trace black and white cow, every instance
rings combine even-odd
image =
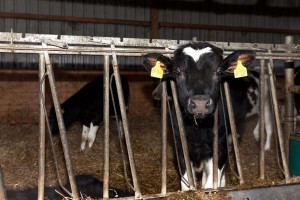
[[[175,51],[173,61],[164,56],[159,54],[150,54],[145,56],[144,62],[144,66],[149,69],[155,65],[156,61],[160,61],[162,69],[164,70],[165,75],[175,79],[176,83],[179,103],[182,112],[189,152],[194,178],[196,181],[195,172],[202,173],[202,188],[213,188],[213,169],[212,165],[213,145],[213,140],[214,112],[217,105],[222,108],[220,97],[220,84],[224,81],[228,81],[230,88],[230,93],[234,112],[234,116],[238,132],[246,115],[248,103],[247,96],[247,84],[242,78],[234,79],[233,74],[239,60],[245,67],[249,67],[255,58],[255,52],[251,51],[235,51],[223,60],[223,50],[206,42],[201,42],[193,44],[187,44],[180,47]],[[218,158],[218,186],[225,186],[225,181],[224,168],[227,158],[227,147],[223,109],[219,109],[219,122],[218,129],[219,133]],[[176,145],[178,154],[182,177],[181,185],[183,190],[188,190],[188,186],[184,181],[187,177],[181,145]],[[180,138],[177,126],[175,122],[175,135],[176,143],[180,144]],[[172,115],[173,121],[176,121],[175,113],[173,109]]]
[[[256,71],[252,70],[247,74],[249,74],[247,79],[245,81],[249,81],[249,85],[247,89],[247,93],[249,104],[246,117],[248,117],[255,114],[255,115],[259,115],[260,112],[259,107],[260,103],[259,102],[259,88],[260,74]],[[270,150],[271,143],[271,139],[273,134],[274,124],[274,119],[271,108],[271,100],[270,93],[268,85],[268,75],[265,75],[265,87],[264,96],[265,94],[264,110],[263,114],[264,114],[265,123],[266,139],[264,149],[266,150]],[[259,121],[258,121],[253,131],[254,138],[255,138],[257,142],[260,138]]]
[[[103,197],[103,183],[94,177],[89,175],[79,175],[74,177],[75,179],[78,192],[84,197],[87,198],[98,199]],[[37,188],[29,188],[21,190],[7,190],[6,192],[7,200],[30,200],[37,199],[38,193]],[[69,195],[64,192],[61,188],[57,186],[51,187],[45,187],[44,194],[44,200],[57,200],[66,199]],[[109,188],[109,198],[113,198],[133,196],[134,194],[125,190],[121,189],[113,188]],[[70,183],[68,182],[64,187],[70,191]]]
[[[83,126],[82,133],[82,137],[81,150],[85,149],[87,144],[89,148],[91,148],[95,140],[99,125],[103,120],[103,76],[100,76],[95,79],[84,86],[77,92],[61,104],[62,113],[64,122],[67,129],[75,122],[80,122]],[[58,134],[59,132],[56,115],[54,107],[52,107],[49,114],[49,121],[51,129],[52,134]],[[124,96],[125,104],[128,108],[130,92],[128,81],[125,77],[121,76],[121,82]],[[115,81],[113,75],[111,88],[116,104],[116,110],[118,115],[120,115],[120,110],[116,87]],[[112,96],[110,91],[110,99],[109,112],[110,116],[115,116],[114,110],[112,102]]]
[[[274,119],[272,111],[271,100],[270,93],[268,85],[268,79],[269,79],[268,75],[265,75],[265,92],[264,90],[265,96],[264,111],[265,123],[266,139],[265,146],[265,150],[270,150],[271,143],[271,139],[274,131]],[[259,105],[258,101],[259,95],[258,91],[259,77],[259,73],[251,70],[250,74],[253,83],[248,89],[248,94],[251,104],[248,115],[259,113]],[[295,120],[295,132],[296,130],[296,125],[299,124],[300,118],[300,94],[294,94],[295,109],[294,113],[295,117],[294,122]],[[300,85],[300,67],[295,68],[294,83],[296,85]],[[260,136],[259,131],[259,124],[258,122],[253,132],[254,136],[257,141],[259,141]],[[283,106],[282,113],[282,120],[284,120],[283,117],[285,111]]]
[[[247,90],[247,94],[248,102],[246,118],[250,117],[254,115],[259,115],[259,94],[259,89],[260,73],[255,70],[248,70],[248,77],[247,77],[243,79],[245,82]],[[274,124],[274,119],[272,114],[271,105],[270,92],[268,86],[267,88],[268,77],[266,74],[265,81],[265,85],[266,85],[264,93],[265,93],[264,113],[265,117],[265,124],[266,138],[264,150],[270,150],[271,143],[271,139],[273,134]],[[152,95],[153,99],[158,100],[160,100],[162,92],[162,88],[160,82],[157,87],[153,90]],[[253,131],[254,138],[255,138],[258,143],[260,138],[259,122],[258,120],[257,123]],[[299,102],[299,106],[300,108],[300,104]],[[155,54],[152,55],[155,56]],[[300,80],[300,75],[299,78]]]

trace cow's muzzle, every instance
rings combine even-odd
[[[193,117],[199,118],[203,118],[207,115],[212,113],[214,109],[214,103],[212,99],[210,97],[201,95],[197,95],[190,97],[188,100],[187,109],[190,115],[191,114],[195,116]]]

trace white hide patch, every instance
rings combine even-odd
[[[202,178],[202,189],[213,188],[213,160],[212,158],[205,161],[205,167],[203,171]],[[218,169],[218,187],[224,187],[225,185],[225,181],[224,166],[220,169]]]
[[[85,150],[86,146],[86,143],[88,139],[89,130],[90,128],[84,125],[83,126],[82,133],[82,137],[81,148],[80,148],[82,151]]]
[[[187,47],[183,49],[183,53],[190,56],[194,59],[195,62],[197,62],[201,56],[207,53],[212,53],[212,49],[209,47],[208,47],[201,49],[196,49],[198,50],[191,48],[193,47]]]
[[[188,179],[187,171],[186,170],[184,174],[181,178],[181,190],[184,191],[189,191],[190,189],[190,185]],[[197,184],[197,179],[195,169],[193,166],[192,162],[191,164],[192,174],[194,182],[194,185],[196,188]]]
[[[94,126],[92,122],[90,124],[90,128],[88,136],[88,147],[91,148],[95,140],[97,131],[98,131],[99,126]]]

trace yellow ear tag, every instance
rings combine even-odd
[[[234,71],[234,77],[237,78],[245,77],[248,75],[247,72],[246,66],[245,68],[240,60],[237,61],[237,66],[235,70]]]
[[[160,78],[160,80],[163,76],[163,71],[160,66],[160,61],[156,61],[156,62],[155,66],[151,69],[151,77]]]
[[[65,110],[64,112],[64,109],[61,109],[61,113],[64,114]]]

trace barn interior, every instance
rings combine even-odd
[[[130,0],[120,1],[92,0],[85,1],[55,0],[21,0],[17,1],[0,0],[0,88],[1,92],[0,105],[0,162],[4,185],[7,190],[17,190],[37,187],[39,183],[40,115],[39,53],[43,52],[41,38],[49,38],[53,41],[59,40],[65,36],[93,39],[93,44],[83,42],[77,46],[92,48],[100,46],[109,49],[110,45],[103,45],[102,41],[119,40],[121,45],[116,44],[116,48],[126,48],[125,43],[130,47],[137,48],[138,53],[131,56],[126,54],[117,54],[119,73],[128,78],[131,92],[128,115],[128,123],[133,154],[136,167],[137,178],[143,198],[188,199],[231,199],[226,190],[242,190],[250,188],[273,187],[287,184],[276,134],[272,136],[271,149],[264,152],[264,178],[261,177],[260,145],[253,136],[253,130],[260,117],[256,115],[246,119],[242,135],[239,139],[239,146],[244,182],[240,184],[233,152],[229,152],[230,158],[226,167],[226,189],[202,191],[199,187],[196,191],[180,192],[180,178],[177,161],[173,151],[173,137],[170,130],[167,134],[167,169],[166,192],[162,192],[162,122],[161,101],[153,99],[152,93],[160,80],[152,77],[142,64],[142,56],[151,49],[160,50],[171,56],[175,46],[185,42],[200,41],[210,41],[223,46],[255,48],[260,51],[259,47],[272,47],[269,56],[258,57],[255,70],[260,71],[260,60],[265,58],[268,63],[270,56],[274,56],[274,65],[273,69],[281,124],[285,136],[290,134],[295,135],[299,127],[291,132],[286,127],[284,108],[286,103],[286,76],[286,62],[292,63],[295,70],[299,66],[300,54],[299,43],[300,31],[299,12],[300,2],[296,0],[252,0],[248,1],[224,0],[203,1],[189,0],[140,1]],[[62,103],[87,83],[100,75],[104,75],[105,52],[109,57],[110,72],[113,71],[112,51],[91,53],[68,53],[68,49],[63,49],[62,53],[52,53],[58,48],[56,44],[46,42],[49,47],[49,56],[53,69],[58,100]],[[99,130],[93,147],[80,151],[82,124],[75,122],[67,131],[67,140],[74,175],[87,174],[104,181],[105,145],[105,134],[104,122]],[[109,186],[134,192],[128,183],[133,181],[128,168],[124,170],[116,119],[110,118],[109,123],[110,142],[109,159]],[[50,139],[46,126],[45,171],[45,186],[58,185],[58,178],[52,153]],[[68,178],[61,139],[57,136],[53,138],[61,179],[64,184]],[[51,87],[46,77],[45,86],[45,104],[47,112],[53,104]],[[297,185],[300,181],[296,175],[291,174],[288,182]],[[32,45],[41,49],[19,49],[17,45]],[[298,199],[291,191],[286,199]],[[148,44],[168,44],[164,48]],[[76,47],[71,41],[66,40],[72,49]],[[289,47],[293,48],[291,52],[283,52]],[[132,46],[125,41],[134,41]],[[81,196],[82,199],[91,199],[87,196]],[[10,41],[5,36],[11,36]],[[291,39],[287,45],[287,38]],[[248,199],[255,199],[250,195]]]

